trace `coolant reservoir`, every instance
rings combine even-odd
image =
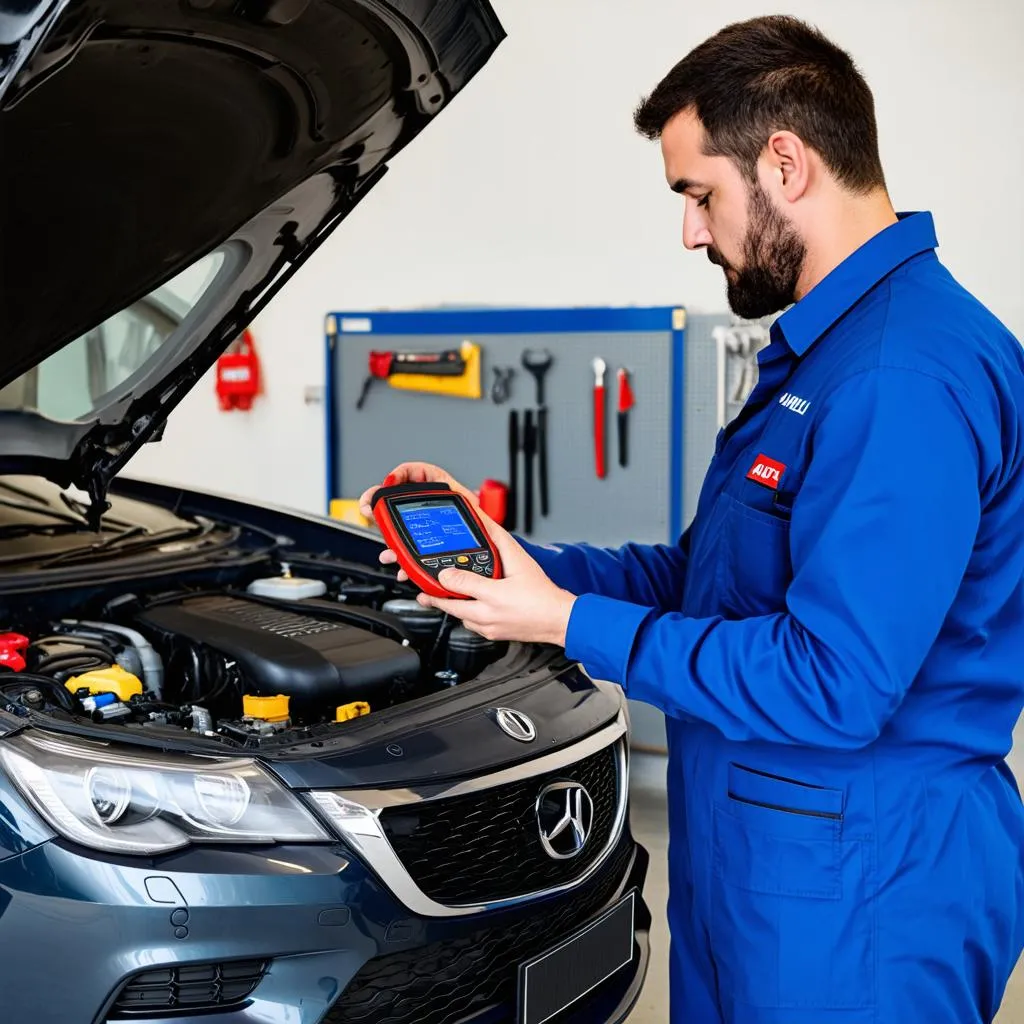
[[[263,697],[252,695],[243,695],[243,713],[245,717],[262,720],[273,723],[285,721],[289,719],[289,696],[279,694],[274,696]]]
[[[326,584],[318,580],[291,576],[289,572],[282,576],[259,579],[250,583],[247,588],[248,593],[258,596],[282,600],[300,600],[324,596],[327,590]]]
[[[437,609],[422,606],[414,599],[391,599],[382,606],[382,611],[396,616],[414,641],[422,640],[434,642],[443,621],[443,613]]]
[[[83,688],[88,689],[90,694],[113,693],[122,701],[127,702],[131,696],[144,692],[140,679],[117,664],[108,668],[94,670],[69,678],[64,685],[72,694]]]

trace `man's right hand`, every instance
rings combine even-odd
[[[391,486],[410,482],[427,483],[444,483],[467,499],[475,508],[479,509],[478,495],[462,485],[443,469],[435,465],[422,462],[407,462],[399,465],[388,474],[383,483],[370,487],[360,496],[359,503],[362,514],[368,518],[372,518],[371,502],[374,494],[383,486]],[[384,565],[397,563],[396,555],[389,549],[385,548],[380,554],[379,561]],[[403,582],[409,578],[401,568],[398,573],[398,579]]]

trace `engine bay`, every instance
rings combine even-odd
[[[469,682],[507,654],[508,645],[489,641],[436,610],[422,607],[408,588],[374,574],[305,564],[295,572],[290,564],[274,562],[238,578],[153,591],[143,586],[125,586],[59,602],[26,602],[24,611],[0,621],[0,706],[12,713],[151,733],[202,736],[235,748],[265,747],[335,735],[353,720]]]

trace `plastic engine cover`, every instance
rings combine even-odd
[[[263,697],[286,693],[297,713],[333,712],[334,706],[356,700],[370,701],[386,693],[395,677],[415,678],[421,665],[415,650],[347,623],[315,618],[240,597],[213,595],[192,597],[152,607],[137,617],[137,626],[171,637],[183,638],[235,660],[247,680],[246,691]]]

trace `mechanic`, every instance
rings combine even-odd
[[[489,638],[559,644],[594,677],[609,680],[667,715],[672,1022],[678,1024],[991,1023],[1024,942],[1024,810],[1006,758],[1024,701],[1024,355],[1016,339],[940,264],[930,213],[897,214],[889,200],[878,151],[873,95],[849,56],[810,27],[789,17],[765,17],[727,27],[684,57],[639,107],[634,122],[641,135],[659,139],[668,184],[684,199],[683,242],[724,269],[731,309],[743,318],[777,317],[759,357],[759,383],[738,416],[720,435],[693,522],[675,545],[543,546],[522,541],[489,522],[508,575],[497,581],[450,569],[441,580],[469,602],[420,597]],[[443,480],[474,497],[437,466],[408,462],[393,471],[398,480]]]

